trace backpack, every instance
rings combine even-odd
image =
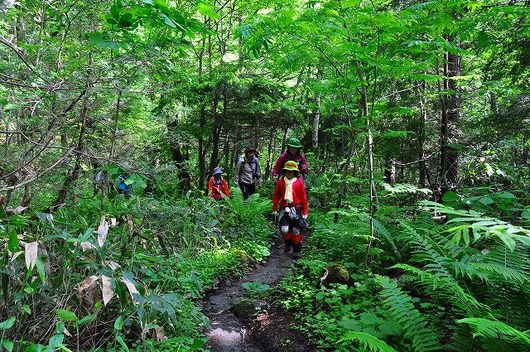
[[[240,155],[238,163],[240,160],[241,162],[238,172],[240,178],[243,171],[244,165],[246,163],[249,163],[245,160],[245,156],[241,156]],[[254,157],[251,163],[255,164],[254,165],[253,174],[254,177],[258,169],[258,161],[257,157]]]

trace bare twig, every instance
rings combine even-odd
[[[52,170],[59,165],[74,151],[75,147],[71,147],[67,152],[65,155],[64,155],[50,166],[32,178],[26,180],[16,185],[3,188],[0,189],[0,192],[4,192],[16,189],[32,182],[36,180],[42,176],[46,173]]]

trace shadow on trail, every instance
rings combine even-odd
[[[203,301],[203,311],[210,320],[211,327],[206,333],[208,341],[206,348],[213,352],[292,352],[313,351],[314,347],[308,345],[307,339],[301,332],[293,330],[294,321],[289,313],[274,307],[270,301],[262,300],[253,300],[246,308],[244,303],[248,303],[243,294],[241,283],[259,281],[272,287],[276,286],[288,272],[293,261],[291,255],[283,253],[283,241],[277,237],[266,263],[260,264],[250,273],[239,279],[227,280],[218,288],[207,295]],[[255,311],[260,311],[256,316]]]

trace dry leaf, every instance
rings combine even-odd
[[[89,250],[90,249],[94,249],[95,247],[94,245],[87,241],[85,241],[81,243],[81,247],[83,251]]]
[[[13,261],[15,261],[17,257],[21,255],[21,254],[25,252],[21,251],[17,251],[19,252],[16,252],[12,254],[10,254],[11,258],[10,260]]]
[[[99,226],[97,231],[98,235],[98,243],[100,247],[103,247],[106,241],[109,228],[109,225],[104,216],[101,217],[101,222]]]
[[[94,275],[92,276],[91,276],[79,283],[77,289],[80,293],[81,292],[87,289],[93,285],[98,279],[98,277]]]
[[[106,261],[105,264],[114,271],[120,268],[121,266],[117,263],[113,261]]]
[[[72,335],[65,327],[63,331],[66,336],[71,337],[72,337]]]
[[[29,207],[25,206],[27,207],[20,206],[16,208],[11,210],[12,214],[20,214]]]
[[[128,230],[131,232],[133,232],[134,228],[134,225],[132,217],[129,215],[127,216],[127,220]]]
[[[35,266],[37,258],[38,250],[38,242],[32,242],[30,243],[26,243],[25,246],[25,259],[27,269],[31,269]]]
[[[164,327],[156,327],[155,330],[155,340],[157,341],[161,341],[167,339],[166,334],[165,336],[165,332],[163,328]]]
[[[139,292],[136,287],[135,285],[136,284],[124,277],[122,277],[121,281],[124,283],[129,291],[133,301],[134,302],[136,303],[136,298],[135,300],[134,294],[139,294]]]
[[[114,292],[112,288],[111,278],[103,275],[101,277],[102,293],[103,301],[104,305],[108,305],[106,304],[111,300],[114,295]]]

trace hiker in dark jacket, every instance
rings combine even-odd
[[[296,162],[298,164],[300,172],[300,176],[305,179],[308,173],[308,164],[305,158],[301,153],[302,144],[297,138],[293,137],[288,140],[286,151],[279,157],[274,166],[273,171],[273,177],[276,181],[280,175],[280,173],[286,163],[291,160]]]
[[[262,185],[262,176],[259,162],[256,156],[256,148],[252,147],[247,147],[245,151],[245,155],[239,159],[235,169],[234,179],[236,184],[241,190],[243,194],[243,198],[246,200],[249,196],[255,193],[256,189],[256,182],[260,188]]]

